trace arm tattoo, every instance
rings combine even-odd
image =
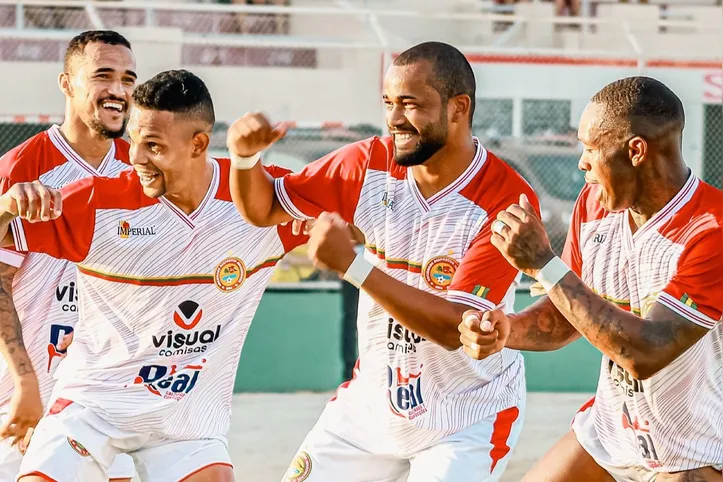
[[[640,366],[641,362],[650,362],[650,355],[655,354],[656,359],[654,365],[659,369],[665,366],[704,335],[707,331],[656,303],[646,319],[641,318],[618,307],[599,296],[591,290],[576,276],[568,273],[551,291],[549,295],[555,305],[570,323],[597,348],[619,365],[627,368],[633,365]]]
[[[17,269],[13,267],[0,263],[0,350],[5,358],[9,366],[16,376],[23,376],[34,371],[23,341],[21,325],[12,300],[12,281]]]
[[[511,332],[506,346],[510,348],[529,351],[549,351],[557,349],[570,343],[580,336],[576,329],[568,322],[547,296],[546,296],[518,314],[511,315]]]

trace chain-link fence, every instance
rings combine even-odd
[[[280,79],[273,94],[286,97],[275,112],[297,120],[316,118],[324,103],[349,101],[343,123],[295,128],[267,153],[266,161],[295,170],[347,143],[384,132],[378,88],[385,63],[395,50],[379,50],[370,17],[363,14],[339,15],[323,9],[310,12],[283,9],[289,0],[228,1],[216,3],[262,5],[258,10],[193,10],[194,6],[164,6],[123,8],[119,1],[91,10],[85,7],[0,4],[0,61],[27,65],[61,61],[68,39],[77,31],[93,28],[148,27],[174,27],[184,33],[178,61],[184,68],[201,69],[211,77],[214,66],[223,67],[226,73],[210,82],[218,111],[246,91],[266,89],[264,82]],[[588,97],[610,80],[612,73],[600,74],[600,79],[593,79],[585,67],[623,67],[632,76],[640,66],[637,59],[578,58],[568,62],[555,55],[521,55],[502,52],[488,55],[470,54],[479,83],[474,132],[488,149],[510,164],[530,182],[541,198],[543,219],[555,251],[562,250],[575,200],[585,178],[577,168],[580,151],[576,136],[577,119]],[[402,38],[420,41],[429,36],[462,45],[478,45],[497,38],[530,48],[539,39],[565,52],[563,41],[570,32],[519,28],[505,17],[460,19],[404,18],[390,14],[376,24],[392,43]],[[688,116],[703,116],[688,123],[684,154],[704,180],[720,187],[723,176],[723,113],[720,104],[696,104]],[[45,120],[14,116],[20,112],[3,110],[0,126],[0,152],[4,152],[50,125]],[[305,259],[290,257],[280,264],[278,279],[323,279],[328,275],[314,271]],[[214,156],[225,155],[225,122],[218,122],[211,147]],[[0,92],[1,105],[24,106],[13,102],[15,85]],[[297,74],[316,90],[292,94]],[[316,96],[320,101],[297,108],[296,99]],[[222,90],[238,78],[244,89]],[[274,76],[247,77],[249,72],[255,73],[273,70]],[[228,120],[239,113],[231,109],[218,117]],[[687,92],[682,97],[694,100],[699,93]],[[318,73],[316,84],[308,80],[309,73]],[[380,107],[371,117],[369,105]],[[255,102],[255,97],[245,97],[244,102]],[[695,79],[688,66],[687,77]],[[356,97],[364,99],[362,103],[353,103]],[[584,83],[582,90],[572,88]],[[25,37],[17,32],[30,32]]]

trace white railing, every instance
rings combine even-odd
[[[363,7],[339,1],[336,6],[282,6],[223,4],[198,4],[145,1],[103,2],[72,0],[0,0],[0,7],[12,5],[15,9],[15,28],[0,28],[1,36],[28,39],[67,39],[75,30],[71,28],[57,29],[41,29],[26,25],[26,8],[46,7],[84,9],[91,26],[98,29],[107,28],[100,13],[104,10],[144,11],[144,26],[154,27],[157,12],[161,11],[263,15],[296,15],[303,16],[326,15],[352,17],[362,21],[371,40],[350,40],[339,38],[257,34],[250,35],[228,34],[213,34],[184,32],[183,43],[187,45],[207,45],[235,47],[313,48],[379,50],[390,58],[393,53],[406,46],[396,45],[390,41],[380,21],[395,18],[449,21],[482,22],[495,22],[509,25],[506,32],[499,36],[489,45],[455,45],[468,54],[521,54],[558,55],[562,50],[554,48],[532,48],[509,46],[508,41],[524,26],[532,24],[550,24],[554,26],[574,25],[583,27],[583,32],[589,32],[591,26],[614,25],[629,43],[628,55],[636,57],[642,65],[646,55],[630,23],[618,19],[587,17],[540,17],[532,18],[513,14],[485,13],[461,13],[393,10],[380,8],[367,4]],[[661,18],[657,22],[658,28],[693,27],[702,32],[709,32],[710,26],[697,26],[694,22]],[[566,55],[608,57],[620,55],[620,51],[582,49],[578,51],[565,51]]]

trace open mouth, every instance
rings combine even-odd
[[[415,143],[418,137],[416,133],[394,133],[393,136],[394,142],[397,148],[401,148],[408,147]]]
[[[155,173],[137,172],[138,176],[139,176],[140,182],[143,186],[147,186],[150,185],[158,178],[159,174]]]
[[[122,113],[125,109],[125,103],[118,101],[110,100],[106,100],[101,103],[101,107],[104,109],[114,113]]]

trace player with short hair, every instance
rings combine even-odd
[[[584,148],[578,167],[586,173],[586,183],[576,203],[562,261],[552,251],[542,224],[529,205],[514,205],[498,215],[492,241],[512,264],[541,282],[548,295],[519,314],[507,316],[501,312],[475,313],[460,324],[461,339],[468,346],[478,341],[480,319],[513,327],[506,345],[518,349],[543,351],[557,349],[582,335],[603,353],[597,395],[576,414],[571,430],[527,475],[524,481],[585,481],[652,482],[693,480],[720,481],[723,458],[723,326],[720,321],[723,308],[723,194],[697,178],[685,162],[680,148],[685,120],[682,101],[662,83],[649,77],[630,77],[613,82],[594,95],[582,114],[578,136]]]
[[[214,122],[213,101],[203,81],[188,71],[178,70],[161,73],[135,88],[129,123],[130,161],[134,168],[115,178],[92,177],[68,185],[60,192],[38,183],[15,184],[0,199],[0,231],[18,250],[44,253],[77,263],[80,314],[71,348],[56,373],[57,380],[48,414],[38,424],[21,467],[19,480],[30,482],[50,479],[65,482],[102,480],[114,457],[124,452],[133,456],[141,481],[233,481],[233,473],[225,436],[230,423],[231,397],[240,352],[256,309],[277,261],[306,238],[292,235],[290,226],[269,229],[252,227],[239,216],[231,201],[228,185],[229,159],[210,159],[207,151]],[[289,172],[268,168],[275,175]]]
[[[261,114],[249,114],[238,120],[229,130],[228,140],[235,168],[231,178],[232,196],[241,213],[256,225],[272,225],[292,219],[316,218],[309,242],[309,254],[317,266],[334,270],[361,289],[358,324],[360,358],[352,380],[343,384],[303,443],[285,479],[291,481],[388,481],[407,476],[409,481],[466,481],[473,472],[478,480],[498,480],[517,441],[524,411],[525,385],[523,359],[518,351],[500,348],[497,332],[490,333],[487,347],[491,356],[482,362],[474,362],[462,352],[457,327],[460,316],[471,307],[487,310],[503,305],[512,310],[517,271],[490,243],[490,219],[524,193],[537,205],[533,189],[510,167],[487,150],[471,133],[476,88],[473,70],[464,55],[452,46],[437,41],[414,46],[397,57],[385,76],[384,95],[390,137],[373,137],[342,148],[307,166],[303,171],[272,181],[258,164],[259,152],[284,134],[284,126],[272,127]],[[351,223],[363,233],[367,247],[356,254],[345,229]]]
[[[73,181],[93,176],[115,176],[128,167],[128,144],[120,138],[125,132],[132,92],[136,79],[136,66],[130,43],[118,32],[103,30],[82,32],[70,41],[65,53],[64,68],[57,81],[66,99],[64,122],[34,136],[7,153],[0,160],[0,191],[4,193],[14,184],[38,180],[49,187],[59,188]],[[47,405],[54,383],[53,376],[78,317],[76,274],[73,264],[42,254],[25,254],[3,249],[0,253],[0,323],[2,334],[0,345],[4,360],[0,365],[0,416],[3,424],[0,432],[4,439],[0,447],[0,482],[14,481],[20,467],[25,444]],[[130,480],[134,473],[131,457],[123,455],[109,471],[110,478]]]

